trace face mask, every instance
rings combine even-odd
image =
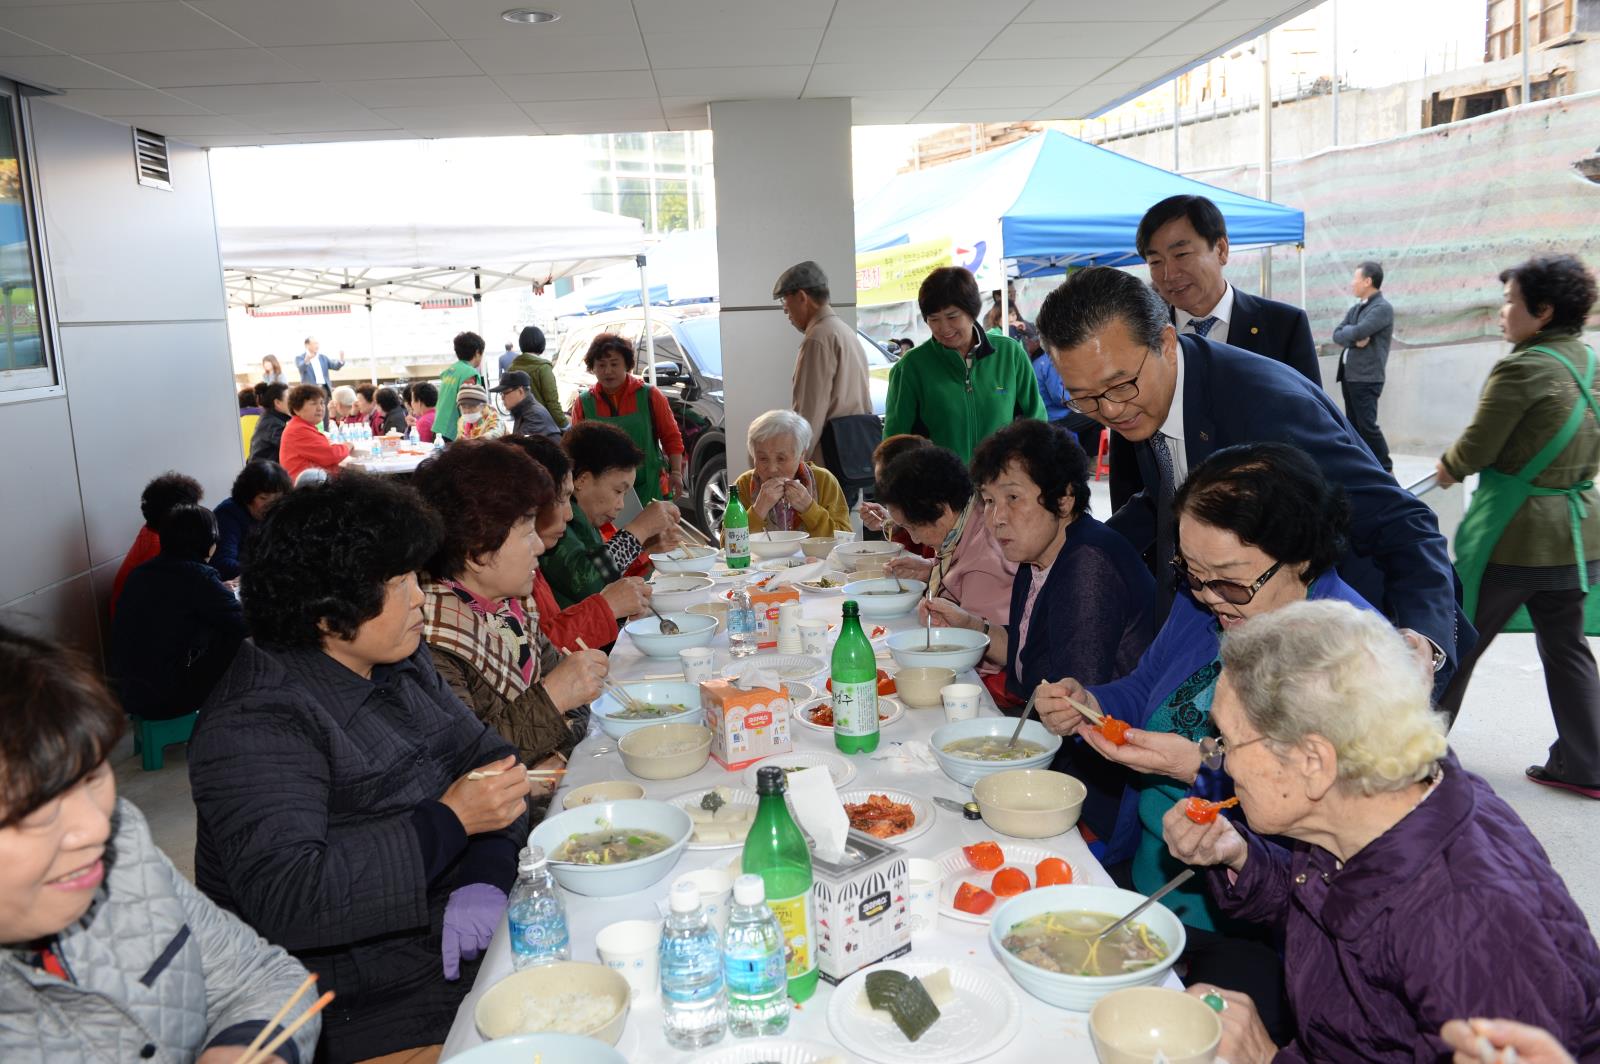
[[[483,416],[481,411],[470,413],[463,413],[460,418],[461,422],[469,425],[476,424]]]

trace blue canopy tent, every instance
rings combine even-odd
[[[974,264],[987,254],[993,261],[1014,263],[1014,277],[1059,274],[1074,265],[1130,265],[1142,261],[1134,246],[1138,222],[1148,208],[1165,197],[1186,193],[1203,195],[1215,201],[1226,219],[1231,250],[1243,250],[1283,244],[1303,245],[1305,226],[1302,211],[1222,189],[1154,167],[1052,130],[968,159],[900,176],[857,207],[857,252],[868,252],[915,241],[949,237],[958,247],[975,249]]]

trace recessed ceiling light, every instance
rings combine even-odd
[[[525,8],[513,8],[502,12],[501,17],[504,21],[520,24],[541,24],[555,22],[561,17],[558,13]]]

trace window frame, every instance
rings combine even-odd
[[[33,133],[31,99],[43,93],[15,81],[0,77],[0,93],[11,112],[19,171],[19,189],[22,197],[23,219],[29,239],[29,258],[35,282],[35,303],[39,321],[39,335],[46,365],[39,370],[9,371],[39,375],[43,383],[22,383],[10,388],[0,381],[0,406],[65,396],[66,391],[48,255],[37,170],[33,153]]]

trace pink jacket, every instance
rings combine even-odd
[[[1008,624],[1013,583],[1018,566],[1006,560],[984,519],[980,508],[975,507],[957,544],[942,585],[963,609],[987,619],[997,628]]]

